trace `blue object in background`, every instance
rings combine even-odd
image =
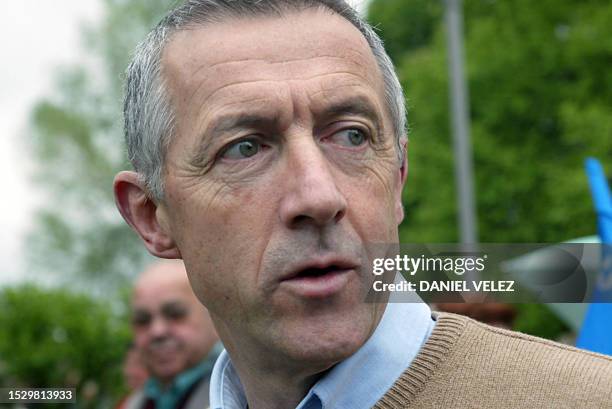
[[[605,354],[612,355],[612,196],[601,165],[596,159],[588,158],[585,164],[597,217],[598,230],[602,243],[602,269],[599,275],[593,295],[593,302],[587,311],[576,345],[581,348]]]

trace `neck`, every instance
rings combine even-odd
[[[317,359],[305,359],[297,360],[279,350],[254,340],[244,333],[235,334],[228,330],[227,324],[217,319],[212,313],[213,321],[241,383],[245,394],[249,409],[280,409],[295,408],[307,394],[312,386],[332,367],[339,361],[340,357],[336,360],[329,357],[321,357]]]
[[[304,377],[298,377],[294,375],[280,374],[246,373],[236,368],[246,393],[247,400],[249,409],[280,409],[295,408],[306,395],[310,389],[322,375],[322,373]]]
[[[254,350],[243,344],[236,346],[230,341],[225,343],[226,348],[232,360],[232,364],[237,373],[245,393],[249,409],[280,409],[295,408],[307,394],[311,388],[334,363],[310,362],[306,365],[302,362],[292,362],[290,358],[271,355],[269,351]]]

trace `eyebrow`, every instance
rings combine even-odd
[[[212,125],[205,132],[208,136],[213,138],[217,135],[240,128],[258,128],[273,125],[277,122],[277,120],[264,115],[254,114],[242,114],[239,113],[235,114],[229,114],[223,115],[219,118],[215,119]]]
[[[171,300],[164,303],[159,306],[158,311],[161,311],[166,308],[182,308],[189,309],[189,306],[184,302],[180,300]],[[152,311],[144,307],[133,307],[131,313],[132,315],[141,314],[151,314],[156,313],[156,311]]]
[[[176,300],[174,301],[170,301],[165,303],[160,306],[159,310],[161,311],[166,308],[183,308],[188,309],[188,307],[185,303],[181,301]]]
[[[350,115],[361,116],[366,118],[373,122],[377,135],[380,135],[381,131],[381,125],[382,119],[380,114],[373,105],[366,97],[357,96],[332,102],[330,105],[315,110],[315,115],[324,120],[328,120],[343,115]]]
[[[321,116],[329,117],[338,116],[344,114],[351,114],[364,116],[377,121],[379,116],[377,111],[367,99],[361,98],[351,98],[332,103],[331,105],[324,108],[320,111]]]

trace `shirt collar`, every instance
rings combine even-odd
[[[334,367],[314,385],[296,409],[362,409],[371,408],[387,391],[411,363],[431,333],[435,323],[431,317],[431,309],[423,301],[413,303],[389,303],[379,325],[368,341],[354,354]],[[211,378],[211,409],[245,409],[247,404],[244,390],[227,352],[223,351],[216,363]]]
[[[221,343],[217,343],[213,347],[204,360],[197,365],[182,372],[176,376],[171,384],[168,388],[164,389],[159,381],[155,378],[151,378],[145,383],[144,390],[145,396],[156,402],[156,408],[162,409],[167,408],[174,408],[178,403],[194,384],[211,373],[215,361],[223,349]]]

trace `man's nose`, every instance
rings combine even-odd
[[[162,336],[166,334],[168,330],[168,322],[161,316],[158,315],[154,317],[153,316],[149,329],[150,334],[154,337]]]
[[[283,184],[285,191],[280,208],[281,221],[290,228],[295,228],[305,224],[311,224],[319,227],[338,222],[344,217],[347,209],[347,201],[339,189],[333,171],[333,165],[326,157],[316,142],[311,137],[306,140],[287,148],[286,172],[284,172],[287,177]]]

